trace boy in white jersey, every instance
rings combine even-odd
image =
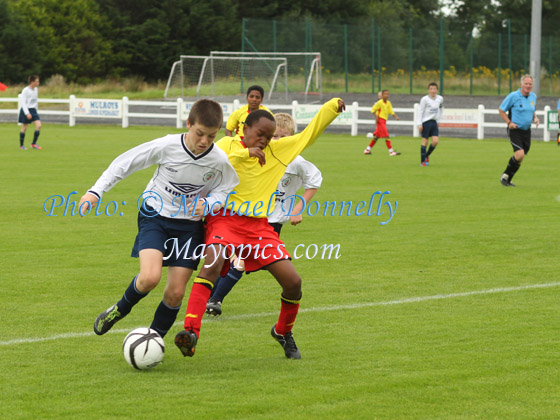
[[[297,203],[291,213],[298,216],[288,216],[288,209],[283,208],[282,204],[286,198],[295,195],[300,187],[304,187],[303,198],[308,204],[322,184],[322,175],[317,167],[298,155],[287,167],[284,175],[278,185],[274,210],[268,219],[269,223],[279,235],[283,225],[289,221],[293,225],[301,224],[302,218],[301,212],[303,204],[301,200]],[[244,269],[243,260],[238,260],[231,264],[227,274],[216,281],[210,298],[206,306],[206,314],[217,316],[222,315],[222,306],[223,300],[243,275]],[[284,113],[279,113],[274,115],[276,123],[276,130],[272,140],[278,140],[284,137],[292,136],[295,131],[295,125],[291,115]]]
[[[102,199],[102,194],[110,190],[116,183],[133,173],[153,165],[159,165],[142,195],[142,204],[139,208],[138,221],[138,232],[132,252],[132,257],[140,257],[140,272],[134,278],[119,301],[98,316],[94,323],[94,332],[102,336],[119,320],[125,317],[138,302],[157,286],[161,278],[162,266],[169,266],[167,283],[162,301],[156,310],[151,327],[163,337],[171,327],[179,311],[187,283],[192,273],[198,266],[199,259],[194,250],[204,242],[204,231],[201,217],[205,205],[220,207],[239,180],[225,153],[213,143],[221,127],[223,118],[221,105],[211,100],[200,100],[193,105],[187,121],[188,133],[170,135],[139,145],[116,158],[93,186],[80,200],[80,210],[82,215]]]
[[[443,97],[437,94],[438,90],[438,85],[433,82],[428,85],[428,94],[421,99],[419,108],[417,125],[422,137],[421,152],[421,166],[429,166],[429,157],[437,145],[439,140],[439,133],[438,126],[440,122],[443,111]],[[426,152],[429,137],[433,138],[429,148]]]
[[[43,148],[37,145],[37,141],[39,137],[41,128],[42,127],[40,117],[37,110],[38,108],[38,87],[40,83],[39,76],[33,75],[28,78],[29,85],[22,90],[21,102],[21,106],[18,119],[18,123],[22,124],[20,132],[20,150],[27,150],[24,144],[25,134],[26,136],[27,125],[33,122],[35,126],[34,138],[31,147],[36,150],[40,150]]]

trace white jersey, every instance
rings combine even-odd
[[[29,114],[29,108],[33,108],[38,109],[38,88],[36,87],[32,89],[28,86],[22,90],[21,106],[25,115]]]
[[[153,165],[158,165],[152,178],[146,187],[142,197],[152,196],[145,203],[165,217],[193,220],[200,220],[201,216],[193,216],[191,204],[197,197],[206,201],[210,209],[216,212],[225,202],[227,196],[239,182],[239,178],[230,163],[226,154],[214,144],[205,152],[195,156],[185,145],[185,134],[172,134],[140,145],[129,150],[116,158],[104,172],[92,188],[88,191],[100,197],[121,180],[133,173]],[[221,205],[211,206],[219,201]],[[142,198],[138,201],[142,203]]]
[[[443,97],[437,94],[433,100],[428,94],[421,99],[419,108],[417,125],[420,126],[425,122],[431,120],[435,120],[439,125],[443,111]]]
[[[313,164],[298,155],[287,167],[284,175],[277,186],[277,192],[275,206],[273,212],[268,218],[269,223],[279,223],[283,224],[289,221],[289,217],[285,214],[289,212],[290,199],[286,204],[282,210],[282,204],[286,198],[297,193],[297,192],[302,185],[305,190],[315,188],[320,188],[322,181],[322,175],[318,168]]]

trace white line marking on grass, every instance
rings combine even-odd
[[[548,283],[512,287],[496,288],[484,290],[466,292],[416,297],[388,301],[359,303],[353,304],[306,308],[299,310],[300,313],[328,311],[394,305],[448,299],[471,296],[512,292],[556,287],[560,286],[560,282]],[[73,333],[59,334],[47,337],[22,338],[4,341],[0,341],[0,346],[6,346],[18,344],[33,343],[70,338],[76,338],[94,336],[94,332],[81,332]],[[277,315],[279,312],[266,312],[268,313],[246,314],[229,316],[223,320],[235,320],[255,318]],[[124,333],[133,330],[131,329],[113,329],[107,333]],[[184,321],[178,321],[173,325],[182,325]],[[208,322],[205,318],[202,322]]]

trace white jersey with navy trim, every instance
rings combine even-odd
[[[29,108],[33,108],[38,109],[38,88],[36,87],[32,89],[27,85],[22,91],[21,96],[22,94],[21,101],[21,107],[25,115],[29,114]]]
[[[443,96],[437,95],[432,99],[428,94],[421,99],[420,104],[418,115],[417,126],[421,125],[425,122],[431,120],[435,120],[439,124],[442,116],[443,110]]]
[[[302,185],[305,190],[313,188],[318,189],[322,183],[322,175],[319,169],[312,163],[306,160],[302,156],[297,156],[287,167],[284,175],[277,186],[277,192],[275,206],[272,213],[268,218],[269,223],[279,223],[283,224],[289,221],[289,206],[292,201],[289,199],[283,207],[282,204],[286,198],[297,193],[297,192]],[[294,208],[296,202],[294,200]]]
[[[192,207],[185,211],[185,206],[189,206],[197,197],[206,201],[209,207],[216,211],[225,203],[227,194],[231,192],[239,182],[239,178],[230,163],[226,154],[213,143],[207,151],[195,156],[185,145],[185,134],[172,134],[140,145],[129,150],[116,158],[104,172],[89,192],[100,197],[121,180],[133,173],[153,165],[158,165],[152,178],[146,187],[144,197],[150,195],[154,197],[146,200],[146,204],[158,211],[161,216],[200,221],[201,217],[192,215]],[[221,204],[212,207],[217,201]]]

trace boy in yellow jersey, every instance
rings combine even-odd
[[[261,86],[253,85],[248,88],[247,93],[247,105],[243,106],[232,113],[227,122],[225,133],[226,136],[233,137],[236,133],[242,140],[244,137],[244,127],[246,119],[251,112],[261,109],[272,113],[269,109],[261,104],[264,96],[264,90]]]
[[[277,186],[274,211],[267,218],[269,223],[279,236],[283,225],[289,222],[293,225],[301,224],[303,204],[301,200],[294,207],[293,216],[289,216],[292,212],[281,206],[287,197],[293,197],[302,186],[304,190],[302,197],[305,203],[310,203],[322,182],[322,175],[319,169],[312,163],[306,160],[302,156],[298,156],[287,167],[284,175]],[[242,276],[244,271],[243,261],[234,261],[226,275],[221,277],[216,281],[206,308],[207,315],[218,316],[222,314],[222,302]],[[290,114],[278,113],[274,115],[276,130],[272,140],[278,140],[295,135],[295,124]]]
[[[394,113],[391,102],[388,100],[389,96],[389,90],[383,90],[381,99],[377,101],[375,105],[371,108],[371,113],[377,116],[377,124],[375,132],[373,134],[373,138],[364,151],[364,154],[369,155],[371,154],[371,149],[379,138],[385,138],[387,148],[388,148],[390,156],[400,155],[400,153],[393,150],[389,137],[390,137],[386,127],[386,122],[389,115],[393,115],[396,120],[400,118]]]
[[[204,266],[195,280],[189,298],[183,330],[176,335],[175,342],[184,356],[193,356],[200,331],[202,318],[214,283],[221,273],[225,274],[229,268],[229,256],[234,253],[244,261],[246,273],[266,268],[282,286],[281,309],[278,321],[271,330],[272,337],[279,342],[288,358],[300,359],[301,355],[292,335],[292,329],[298,312],[301,295],[301,278],[293,265],[282,241],[267,220],[267,216],[274,206],[276,188],[288,165],[307,147],[314,143],[324,130],[346,107],[342,99],[334,98],[325,104],[303,132],[271,143],[276,127],[274,117],[266,111],[260,110],[251,113],[246,121],[244,141],[237,138],[225,137],[216,143],[228,156],[240,179],[236,192],[224,205],[224,209],[217,212],[210,210],[210,215],[206,217],[206,257]]]

